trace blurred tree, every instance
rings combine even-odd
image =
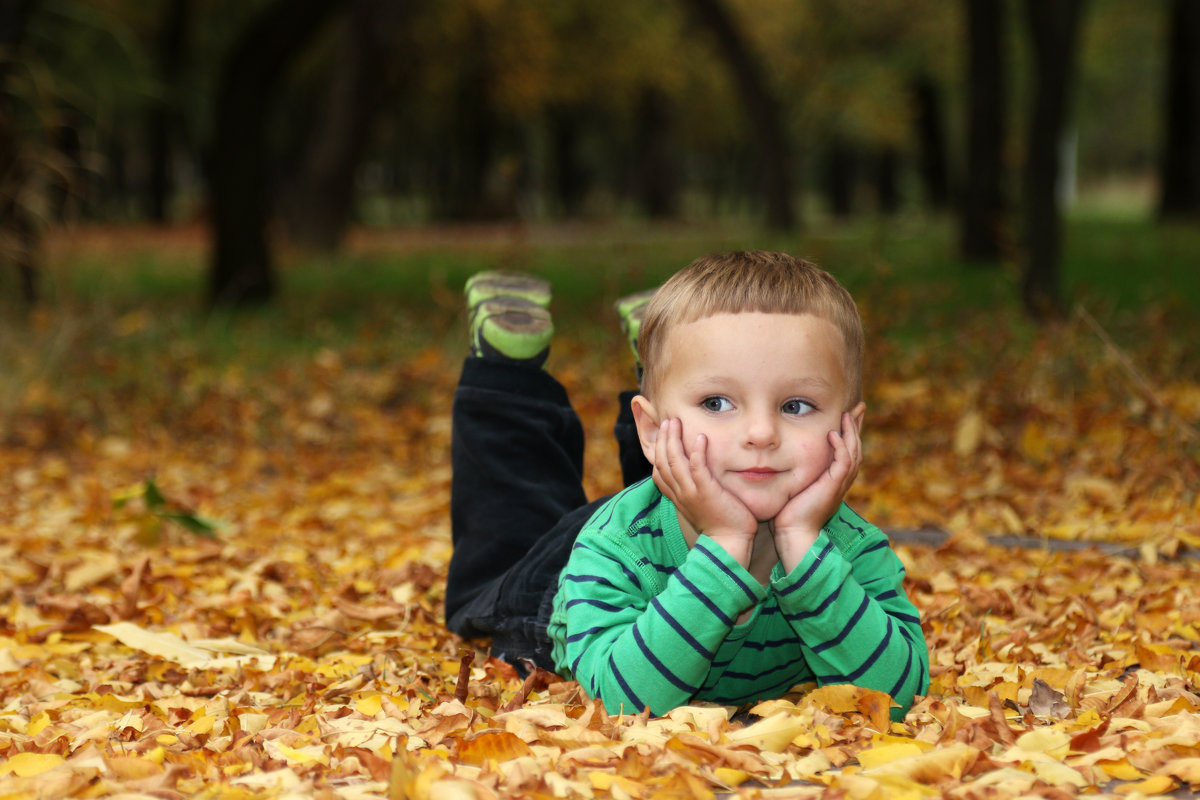
[[[928,207],[936,211],[944,210],[948,206],[950,186],[947,147],[945,139],[942,93],[940,87],[929,73],[922,71],[917,73],[912,83],[912,94],[914,98],[919,171]]]
[[[759,146],[768,224],[773,228],[784,230],[792,227],[795,221],[793,209],[791,163],[791,147],[786,136],[779,104],[755,53],[751,49],[738,25],[721,0],[683,0],[699,23],[715,37],[719,50],[728,64],[747,113],[747,121]]]
[[[270,176],[266,133],[268,114],[285,70],[339,4],[341,0],[275,0],[258,13],[230,49],[221,66],[216,101],[213,137],[209,166],[209,202],[215,240],[208,284],[208,302],[213,305],[243,306],[265,302],[273,296],[276,284],[266,236],[270,202]]]
[[[11,265],[17,276],[20,294],[28,307],[36,302],[38,293],[35,263],[36,235],[31,212],[25,202],[29,168],[24,160],[8,84],[8,79],[24,37],[34,0],[3,0],[0,4],[0,257]]]
[[[1031,118],[1029,125],[1024,180],[1025,249],[1022,276],[1022,297],[1026,309],[1034,318],[1043,319],[1062,315],[1063,309],[1060,282],[1061,235],[1060,176],[1061,147],[1069,105],[1069,89],[1073,73],[1080,18],[1085,0],[1026,0],[1026,14],[1035,68],[1035,85]]]
[[[1174,0],[1168,19],[1168,70],[1165,97],[1165,140],[1160,162],[1161,188],[1159,211],[1163,217],[1200,217],[1200,4],[1193,0]]]
[[[147,115],[147,146],[149,162],[149,176],[146,198],[146,215],[152,222],[163,223],[168,222],[170,201],[174,191],[174,183],[172,173],[173,145],[181,119],[178,99],[189,39],[188,32],[192,14],[192,0],[169,0],[162,8],[157,33],[157,67],[159,90],[156,97],[151,100]]]
[[[389,53],[395,40],[395,32],[403,23],[409,4],[401,0],[350,0],[346,23],[324,96],[306,136],[299,164],[282,188],[280,208],[289,237],[300,244],[325,249],[334,249],[341,241],[353,211],[356,172],[367,146],[372,128],[388,85]]]
[[[995,262],[1000,256],[1006,210],[1004,200],[1002,163],[1006,126],[1004,79],[1003,34],[1004,25],[1002,0],[966,0],[967,44],[967,128],[966,168],[961,188],[960,253],[964,259],[974,262]]]
[[[657,86],[647,86],[642,91],[637,113],[638,118],[637,131],[633,147],[635,156],[636,190],[643,212],[652,219],[664,219],[674,217],[678,211],[679,192],[677,167],[674,154],[674,105],[670,97]]]

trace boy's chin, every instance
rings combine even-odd
[[[786,505],[788,497],[781,500],[770,498],[748,497],[739,498],[760,524],[769,522],[775,519]]]

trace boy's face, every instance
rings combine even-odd
[[[865,408],[862,403],[850,409],[851,392],[845,377],[843,340],[839,331],[827,320],[811,315],[752,313],[720,314],[676,326],[668,332],[662,351],[665,369],[659,373],[654,398],[635,397],[634,411],[646,456],[653,464],[657,425],[667,418],[681,419],[685,452],[693,450],[698,433],[708,438],[708,465],[715,479],[749,509],[760,522],[775,518],[790,498],[811,484],[830,464],[833,452],[827,434],[840,430],[843,411],[851,410],[855,425],[860,427]]]

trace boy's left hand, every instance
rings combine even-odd
[[[776,548],[786,572],[792,571],[815,541],[821,529],[836,511],[856,477],[861,461],[861,445],[857,421],[848,411],[842,414],[841,431],[829,431],[828,438],[834,454],[829,465],[809,486],[800,489],[769,524]]]

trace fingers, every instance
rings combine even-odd
[[[855,479],[861,462],[861,441],[853,418],[848,412],[843,414],[841,431],[830,431],[829,440],[833,450],[833,457],[828,471],[831,479],[844,490],[849,488]]]

